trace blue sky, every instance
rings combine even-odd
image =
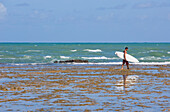
[[[170,42],[170,0],[0,0],[0,42],[14,41],[21,42],[25,41],[34,42],[99,42],[162,42]]]

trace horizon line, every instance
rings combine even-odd
[[[141,42],[137,41],[0,41],[0,43],[170,43],[170,41],[139,41]]]

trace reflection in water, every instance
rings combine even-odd
[[[118,81],[116,85],[116,88],[119,90],[124,90],[124,91],[132,89],[136,83],[137,83],[138,79],[139,76],[135,75],[129,75],[131,76],[127,75],[122,75],[123,77],[123,79]]]
[[[123,86],[125,88],[123,88],[125,92],[126,88],[125,90],[126,86],[126,79],[128,75],[123,75]]]

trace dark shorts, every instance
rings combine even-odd
[[[126,65],[129,65],[129,62],[125,60],[123,60],[123,66],[126,62]]]

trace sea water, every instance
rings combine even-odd
[[[170,43],[0,43],[0,63],[17,64],[32,64],[30,63],[39,64],[47,64],[54,63],[54,61],[67,60],[77,59],[88,60],[90,65],[91,64],[119,64],[123,61],[115,55],[116,50],[117,51],[123,51],[125,47],[129,47],[128,54],[129,54],[137,58],[137,59],[141,62],[137,64],[169,64],[170,62]]]

